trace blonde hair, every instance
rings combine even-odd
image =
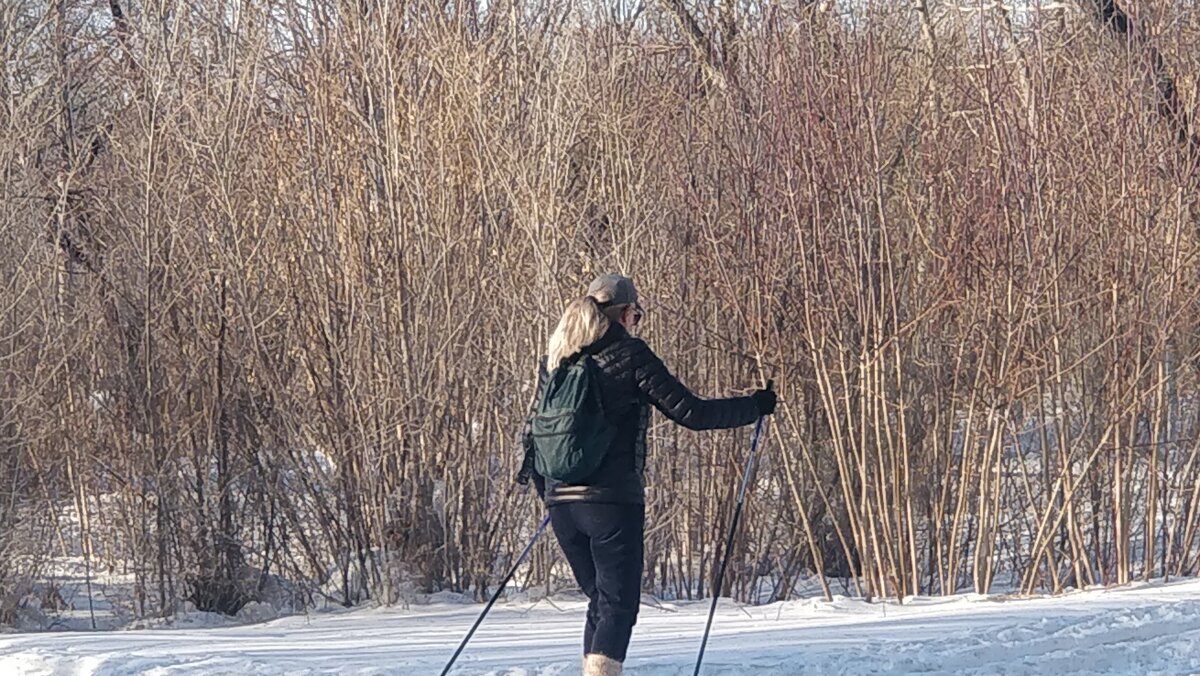
[[[568,304],[549,340],[547,354],[547,369],[552,371],[560,365],[563,360],[569,359],[600,339],[607,331],[623,310],[624,306],[600,307],[610,299],[598,296],[607,295],[602,293],[597,296],[585,296],[577,299]]]

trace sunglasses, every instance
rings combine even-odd
[[[637,325],[645,315],[644,309],[638,304],[633,303],[634,313],[632,321],[632,325]],[[600,308],[608,308],[614,305],[610,300],[610,302],[599,303]]]

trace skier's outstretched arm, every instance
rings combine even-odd
[[[759,416],[773,413],[775,405],[775,394],[762,390],[750,396],[712,399],[704,399],[695,395],[670,372],[662,361],[644,342],[637,339],[628,356],[633,361],[635,382],[646,399],[672,421],[693,430],[726,429],[752,424]]]

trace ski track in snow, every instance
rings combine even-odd
[[[1200,580],[1073,593],[1056,598],[1012,599],[963,595],[950,598],[915,598],[902,605],[846,599],[793,601],[749,608],[722,601],[705,657],[704,675],[761,674],[767,676],[822,674],[1200,674]],[[408,608],[347,611],[286,618],[263,624],[209,629],[166,629],[108,632],[64,632],[0,635],[0,674],[40,676],[251,674],[438,674],[482,606],[438,604]],[[521,602],[496,605],[458,662],[454,675],[557,676],[579,674],[578,644],[584,605],[574,601],[557,604]],[[626,668],[628,676],[690,676],[709,604],[700,602],[642,608]]]

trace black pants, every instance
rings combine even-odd
[[[552,525],[559,543],[578,583],[589,599],[583,643],[584,654],[599,653],[619,661],[624,661],[633,628],[638,614],[643,560],[644,505],[636,504],[581,503],[556,504],[550,508]]]

